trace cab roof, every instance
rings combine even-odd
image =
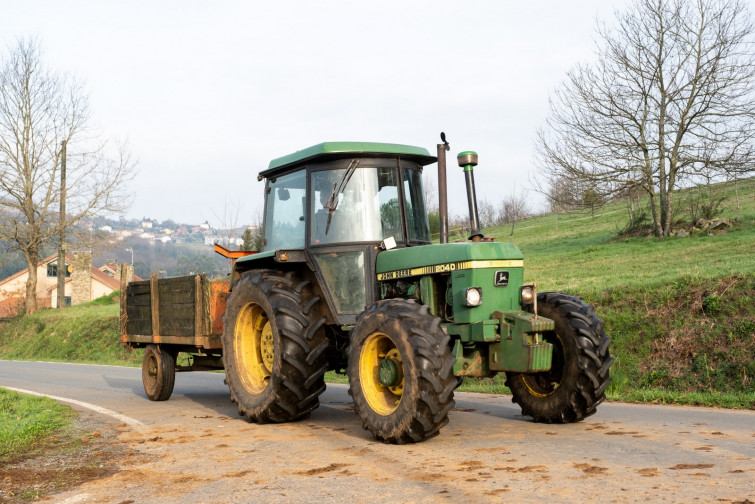
[[[323,142],[285,156],[280,157],[272,160],[267,169],[259,173],[258,179],[262,179],[281,172],[293,166],[313,161],[322,161],[352,157],[399,157],[413,161],[423,166],[436,162],[437,158],[429,153],[427,149],[421,147],[399,144],[368,142]]]

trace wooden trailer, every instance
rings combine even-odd
[[[144,348],[142,375],[145,391],[151,400],[167,400],[173,391],[176,371],[210,370],[223,369],[221,337],[223,330],[222,316],[224,312],[229,285],[228,280],[208,280],[204,274],[160,279],[154,274],[149,280],[131,282],[127,284],[122,280],[121,311],[120,320],[122,345],[131,348]],[[177,363],[178,353],[186,353],[186,358]]]

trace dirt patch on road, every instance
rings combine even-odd
[[[362,429],[361,421],[354,415],[325,404],[307,421],[282,424],[250,424],[222,409],[214,414],[176,413],[147,425],[132,427],[99,424],[95,414],[82,413],[76,435],[50,442],[35,455],[0,466],[0,502],[19,503],[37,499],[62,504],[144,504],[230,502],[365,504],[377,501],[425,503],[532,501],[587,502],[596,495],[610,494],[612,503],[655,501],[688,502],[692,496],[699,502],[745,502],[753,499],[751,488],[752,458],[730,452],[734,444],[708,451],[695,450],[704,443],[692,434],[678,442],[605,434],[609,432],[644,432],[635,426],[614,422],[608,429],[585,423],[559,428],[522,422],[489,420],[479,414],[470,418],[456,417],[442,435],[417,445],[387,445],[377,442]],[[733,439],[750,438],[750,431],[743,435],[727,432]],[[573,447],[591,447],[589,454]],[[666,429],[676,433],[676,424]]]
[[[101,421],[86,415],[78,417],[71,430],[51,436],[32,448],[31,452],[11,459],[0,464],[0,503],[21,502],[38,499],[53,493],[72,489],[86,482],[114,474],[119,471],[119,464],[127,458],[129,451],[127,446],[117,441],[117,437],[124,425],[105,425]]]

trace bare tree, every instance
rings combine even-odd
[[[496,209],[493,203],[492,203],[485,198],[481,198],[478,203],[478,216],[480,228],[487,228],[491,227],[496,224]]]
[[[115,157],[108,156],[109,144],[101,141],[88,125],[91,117],[87,97],[79,83],[70,77],[52,72],[42,65],[40,48],[35,40],[20,40],[0,66],[0,188],[0,240],[24,254],[29,271],[26,289],[25,311],[31,314],[37,307],[36,288],[41,249],[56,240],[62,228],[69,229],[82,219],[99,213],[123,211],[128,202],[121,189],[123,184],[132,174],[134,168],[124,147],[120,146]],[[67,191],[65,220],[59,214],[61,190],[59,177],[61,162],[61,143],[67,142]]]
[[[530,211],[528,207],[526,197],[512,192],[511,194],[499,202],[498,213],[498,224],[510,224],[526,218],[530,215]]]
[[[425,202],[428,213],[433,213],[438,211],[438,195],[436,179],[433,175],[428,174],[428,170],[423,173],[423,178]]]
[[[244,241],[242,248],[242,250],[249,251],[259,251],[262,249],[263,231],[263,220],[259,209],[254,212],[252,224],[247,227],[242,237]]]
[[[574,180],[606,198],[637,187],[649,195],[654,231],[657,236],[667,236],[671,230],[674,192],[682,183],[692,181],[705,170],[713,169],[722,174],[743,174],[753,171],[755,128],[755,52],[753,48],[753,28],[746,5],[742,0],[635,0],[626,13],[617,13],[618,27],[614,30],[599,25],[597,59],[593,65],[579,65],[569,72],[565,82],[551,98],[549,118],[537,137],[537,163],[551,187],[565,180]]]
[[[456,241],[465,241],[471,231],[471,223],[468,214],[449,214],[449,240]]]
[[[220,222],[220,226],[219,230],[222,234],[222,241],[221,245],[231,248],[236,246],[236,240],[238,232],[239,222],[239,217],[241,209],[241,204],[238,202],[230,202],[225,200],[221,217],[213,208],[212,212],[216,219]]]

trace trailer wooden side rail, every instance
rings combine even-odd
[[[220,336],[222,332],[222,315],[225,310],[225,298],[228,293],[228,282],[224,280],[216,281],[208,281],[204,275],[198,275],[159,279],[153,274],[148,281],[130,282],[125,289],[125,295],[121,295],[121,342],[125,345],[133,347],[142,347],[148,344],[178,345],[199,350],[217,350],[221,348]]]

